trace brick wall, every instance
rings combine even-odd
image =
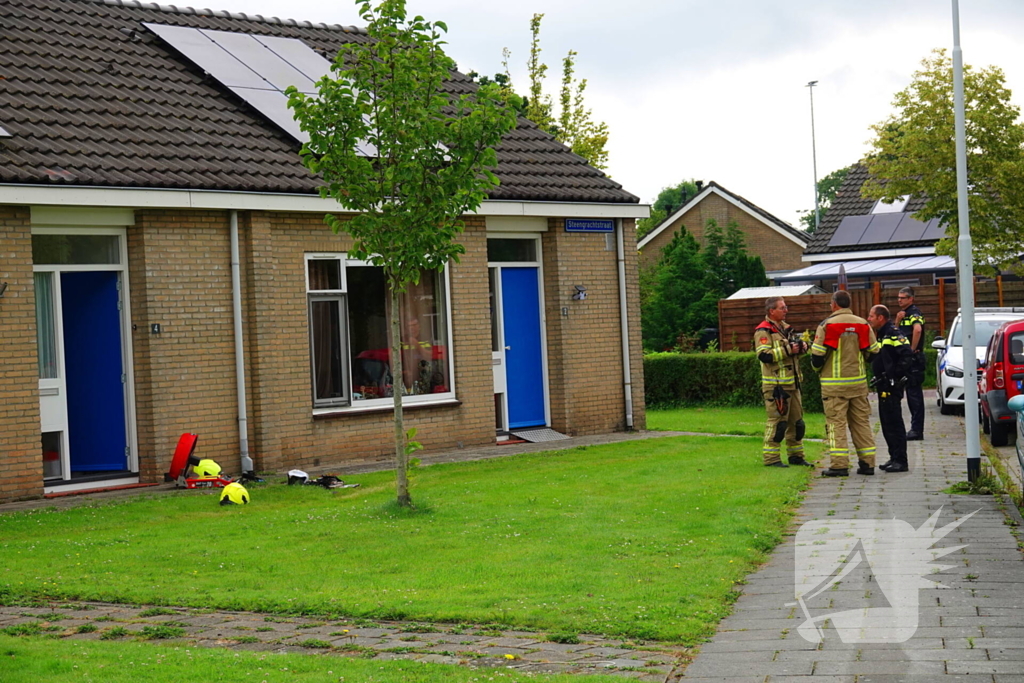
[[[136,225],[128,229],[128,247],[140,474],[143,481],[160,481],[169,466],[178,437],[186,431],[200,435],[196,455],[215,459],[229,472],[238,472],[238,444],[231,291],[228,213],[220,211],[187,211],[149,210],[136,212]],[[160,323],[161,334],[151,334],[150,325]]]
[[[3,341],[3,360],[0,364],[0,384],[4,388],[0,405],[0,458],[3,474],[0,478],[0,500],[13,500],[43,495],[43,481],[40,426],[34,287],[31,244],[30,213],[27,207],[0,206],[0,282],[8,282],[8,288],[0,300],[0,337]]]
[[[563,219],[549,219],[549,231],[543,234],[544,279],[551,416],[552,428],[574,435],[604,433],[625,428],[625,414],[617,254],[614,234],[565,233]],[[631,363],[635,379],[633,384],[634,426],[641,429],[645,424],[636,271],[635,229],[627,224],[626,265],[630,317]],[[582,301],[571,300],[576,284],[587,286],[587,298]]]
[[[760,256],[766,271],[792,270],[804,267],[802,261],[803,247],[717,194],[711,193],[654,238],[643,249],[642,258],[645,265],[660,258],[661,252],[682,225],[703,245],[703,233],[708,220],[714,219],[723,230],[730,220],[735,220],[744,234],[748,254]]]
[[[137,210],[135,225],[128,228],[129,277],[140,476],[143,481],[161,481],[182,432],[199,434],[198,455],[215,459],[231,474],[240,471],[230,269],[229,216],[227,211]],[[332,234],[319,215],[239,211],[250,455],[260,471],[326,467],[343,461],[389,459],[394,451],[392,411],[314,417],[311,409],[305,252],[344,252],[352,246],[348,236]],[[552,220],[543,240],[548,357],[553,427],[576,435],[606,432],[625,427],[616,249],[605,235],[565,233],[562,220]],[[29,210],[2,208],[0,216],[0,280],[11,284],[0,305],[5,343],[5,400],[0,406],[0,458],[6,473],[0,481],[0,500],[42,495],[42,487]],[[494,414],[485,221],[470,216],[462,240],[467,252],[450,270],[454,380],[459,405],[406,409],[406,424],[429,451],[494,443]],[[633,374],[634,426],[644,427],[642,368],[634,230],[627,223],[626,254]],[[574,283],[588,286],[587,301],[569,300]],[[160,335],[149,331],[153,323],[161,324]]]

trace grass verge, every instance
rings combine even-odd
[[[14,638],[0,635],[0,679],[6,683],[68,683],[82,681],[102,681],[106,683],[166,683],[170,681],[216,681],[220,683],[334,683],[340,681],[372,681],[376,683],[470,683],[474,681],[494,681],[504,683],[608,683],[608,676],[548,675],[518,673],[505,669],[470,669],[460,666],[401,661],[380,662],[346,657],[275,654],[152,644],[57,640],[34,638]]]
[[[804,468],[777,470],[761,467],[760,440],[678,436],[418,469],[413,478],[414,511],[395,507],[391,472],[345,478],[361,483],[363,488],[338,490],[274,485],[251,489],[253,502],[246,506],[219,507],[216,496],[194,491],[131,499],[115,504],[13,513],[0,516],[0,601],[44,599],[89,600],[316,615],[486,624],[560,632],[592,633],[695,644],[712,633],[737,596],[732,586],[759,564],[779,541],[810,475]]]
[[[762,436],[765,429],[765,410],[761,407],[732,408],[728,407],[698,407],[651,410],[647,411],[647,427],[652,430],[671,431],[681,431],[716,434]],[[825,439],[824,426],[825,422],[823,414],[805,413],[803,418],[806,425],[806,438]]]

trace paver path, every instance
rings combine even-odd
[[[950,495],[941,490],[966,478],[963,418],[941,415],[929,399],[924,441],[910,442],[910,473],[892,474],[877,471],[876,475],[816,480],[799,511],[791,534],[774,552],[769,563],[749,577],[732,615],[724,620],[712,642],[705,644],[681,680],[693,683],[771,683],[802,681],[841,683],[888,681],[947,681],[1024,682],[1024,564],[1018,541],[1020,517],[1015,508],[992,496]],[[844,643],[835,627],[826,627],[820,647],[800,636],[797,627],[805,620],[801,608],[794,605],[797,547],[810,537],[796,532],[805,521],[842,530],[847,520],[903,520],[917,529],[940,508],[939,527],[978,511],[942,540],[935,543],[936,548],[968,544],[933,564],[952,565],[949,569],[925,578],[941,581],[948,589],[930,588],[920,589],[917,630],[905,643]],[[871,571],[853,571],[834,588],[813,599],[812,616],[853,608],[888,606]],[[877,438],[880,462],[888,459],[881,434]],[[906,567],[900,585],[908,585],[917,575]]]
[[[653,683],[676,679],[688,651],[657,644],[642,645],[591,635],[580,634],[578,643],[547,642],[543,633],[496,630],[492,627],[437,625],[412,622],[376,622],[314,619],[242,612],[196,610],[183,608],[149,608],[83,601],[42,607],[0,606],[0,629],[21,625],[73,639],[96,640],[121,632],[120,638],[131,638],[163,628],[167,636],[186,640],[198,646],[274,652],[366,657],[380,660],[405,659],[436,663],[509,668],[520,672],[549,673],[611,674]]]

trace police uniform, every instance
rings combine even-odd
[[[866,363],[880,348],[873,331],[864,319],[854,315],[849,308],[839,308],[819,325],[811,348],[812,366],[820,373],[821,390],[826,419],[826,433],[829,449],[831,470],[847,470],[849,450],[847,436],[847,425],[852,435],[857,457],[863,468],[873,468],[875,464],[875,445],[870,423],[870,410],[866,372]]]
[[[919,436],[923,435],[924,415],[924,400],[922,387],[925,373],[925,356],[923,351],[925,334],[925,318],[916,304],[912,304],[904,310],[904,316],[899,325],[899,330],[911,345],[912,356],[909,371],[906,392],[907,402],[911,417],[910,431]],[[917,324],[921,325],[921,332],[917,347],[913,348],[913,327]]]
[[[792,327],[783,321],[779,323],[767,318],[755,328],[753,347],[761,364],[762,390],[767,416],[763,447],[763,461],[766,466],[781,462],[781,443],[785,438],[789,464],[799,464],[804,462],[804,450],[802,442],[805,430],[805,424],[802,418],[802,402],[800,390],[799,355],[791,355],[789,337]]]
[[[878,393],[879,416],[883,435],[888,448],[890,461],[902,467],[907,466],[907,443],[901,403],[903,394],[903,385],[910,366],[912,355],[909,341],[889,320],[879,329],[877,338],[881,348],[879,352],[872,361],[875,388]]]

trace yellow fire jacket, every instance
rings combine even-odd
[[[812,366],[819,370],[822,396],[851,397],[868,394],[866,364],[881,348],[872,329],[864,319],[854,315],[849,308],[837,310],[819,325],[811,348]]]
[[[797,356],[791,356],[789,352],[788,335],[792,327],[784,322],[776,323],[767,318],[754,329],[753,347],[761,364],[762,389],[771,389],[778,385],[793,389],[800,379],[799,361]]]

